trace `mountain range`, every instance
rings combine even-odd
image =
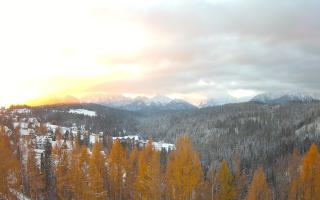
[[[65,97],[60,98],[56,97],[51,99],[45,99],[41,101],[38,101],[37,105],[72,103],[94,103],[122,110],[140,112],[167,111],[188,110],[211,107],[220,106],[228,104],[247,102],[251,101],[252,102],[267,104],[283,104],[291,102],[295,102],[308,103],[315,101],[319,101],[319,97],[315,94],[304,92],[294,92],[291,91],[287,92],[279,92],[263,93],[256,96],[251,99],[247,97],[243,98],[236,98],[231,96],[227,96],[222,98],[210,98],[204,101],[197,105],[182,99],[175,99],[162,95],[158,95],[150,98],[145,96],[140,96],[133,98],[128,97],[121,95],[108,95],[92,96],[80,99],[78,99],[70,95]]]
[[[185,110],[211,107],[220,106],[228,104],[247,102],[254,102],[268,104],[282,104],[286,103],[293,102],[309,103],[314,101],[318,101],[320,99],[315,94],[304,92],[290,91],[285,92],[281,92],[263,93],[256,96],[251,99],[247,97],[241,98],[236,98],[231,96],[227,96],[222,98],[210,98],[202,102],[198,105],[193,104],[185,100],[179,99],[173,99],[166,96],[160,95],[151,98],[145,97],[141,97],[131,98],[119,95],[120,96],[107,96],[99,101],[95,101],[94,103],[98,103],[103,105],[124,110],[135,111],[153,111],[176,110]]]
[[[115,96],[102,96],[96,99],[84,99],[85,102],[90,103],[96,103],[110,107],[129,111],[156,111],[185,110],[196,109],[198,108],[194,105],[184,100],[180,99],[173,99],[166,96],[160,95],[150,98],[142,96],[139,96],[134,98],[126,97],[121,95],[117,95]]]
[[[228,104],[238,103],[247,102],[251,99],[247,97],[240,98],[236,98],[229,95],[229,96],[217,98],[210,98],[200,103],[198,107],[201,108],[212,107],[216,106],[220,106]]]
[[[282,169],[286,169],[292,152],[296,149],[300,152],[306,152],[312,143],[320,144],[319,136],[320,132],[320,102],[316,101],[316,96],[304,93],[276,93],[259,95],[246,103],[233,103],[226,105],[207,108],[176,112],[168,110],[163,112],[155,112],[144,114],[117,109],[97,104],[86,104],[82,102],[80,104],[62,105],[30,108],[32,116],[43,121],[53,122],[66,128],[75,124],[90,128],[90,131],[98,133],[102,131],[107,135],[118,136],[122,134],[133,134],[139,136],[169,143],[174,143],[177,137],[188,133],[201,157],[201,163],[206,166],[219,166],[221,160],[227,160],[231,162],[235,159],[239,159],[244,169],[251,171],[258,166],[263,166],[265,170],[270,172],[270,183],[284,180],[277,177],[286,176]],[[178,101],[161,96],[153,98],[139,97],[129,101],[139,102],[143,105],[162,105],[167,106]],[[91,116],[77,112],[72,112],[75,110],[84,113],[96,113]],[[277,104],[270,102],[292,102]]]

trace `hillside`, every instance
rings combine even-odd
[[[84,130],[83,140],[89,144],[99,135],[103,141],[108,141],[107,137],[122,138],[117,136],[133,135],[140,138],[152,138],[160,144],[175,143],[178,137],[185,134],[189,135],[195,148],[199,153],[201,163],[205,172],[210,168],[219,168],[222,160],[226,160],[231,165],[236,157],[242,162],[240,168],[250,175],[259,165],[264,167],[269,184],[276,191],[275,196],[283,194],[279,185],[286,179],[285,174],[286,168],[290,154],[296,149],[302,154],[306,153],[312,143],[320,144],[319,130],[320,102],[291,102],[283,104],[266,104],[249,102],[198,109],[174,111],[142,112],[125,111],[96,104],[68,104],[25,108],[19,107],[4,112],[17,114],[23,120],[29,117],[33,117],[41,122],[49,122],[50,127],[68,127],[73,128],[75,123],[79,130]],[[13,130],[12,121],[1,117],[1,124],[5,125]],[[28,123],[22,122],[23,127],[28,128]],[[108,142],[103,142],[104,146],[108,149]],[[86,130],[92,135],[87,136]]]
[[[63,125],[69,126],[73,123],[84,124],[93,131],[103,131],[110,135],[114,135],[124,130],[129,134],[138,134],[146,138],[151,137],[157,140],[163,140],[167,142],[174,143],[177,136],[184,134],[190,135],[196,148],[200,151],[203,161],[209,163],[212,161],[218,161],[222,159],[231,159],[235,152],[239,153],[243,160],[247,161],[246,165],[250,168],[260,164],[271,165],[275,162],[277,158],[286,154],[296,147],[303,152],[308,144],[304,140],[311,140],[314,142],[320,142],[310,132],[302,134],[296,134],[304,131],[314,123],[317,123],[317,117],[320,117],[320,103],[316,102],[310,103],[302,103],[296,102],[284,104],[264,104],[249,102],[193,110],[181,111],[141,112],[132,112],[115,109],[95,104],[85,104],[43,107],[34,108],[34,113],[39,117],[47,119]],[[81,109],[79,108],[94,111],[98,114],[94,118],[82,115],[77,115],[66,112],[56,112],[56,110],[67,111],[70,109]]]

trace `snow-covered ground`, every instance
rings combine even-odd
[[[23,114],[27,114],[31,113],[31,110],[27,108],[22,108],[20,109],[15,109],[14,108],[13,113]]]
[[[84,109],[71,109],[70,108],[69,113],[78,114],[80,114],[93,117],[96,116],[97,116],[95,111],[92,111]]]
[[[89,141],[92,145],[93,144],[98,141],[99,141],[99,135],[94,134],[93,136],[93,134],[89,136]]]
[[[48,123],[45,124],[48,130],[53,132],[54,134],[57,128],[58,130],[58,127],[63,135],[67,132],[72,133],[74,134],[72,135],[76,135],[77,133],[77,131],[73,129],[75,128],[73,127],[66,127],[55,125],[52,124],[48,122]]]
[[[135,135],[127,135],[129,136],[117,137],[113,137],[113,140],[118,140],[116,139],[123,140],[123,139],[126,140],[128,139],[138,141],[140,140],[139,136]]]
[[[175,145],[174,144],[159,142],[153,142],[153,145],[156,151],[162,151],[160,150],[165,149],[167,151],[173,150],[175,149]]]

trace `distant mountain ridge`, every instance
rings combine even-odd
[[[208,100],[204,101],[199,104],[199,108],[203,108],[219,106],[225,105],[227,104],[240,103],[249,101],[248,97],[238,98],[237,98],[230,96],[225,96],[227,97],[213,98],[209,98]]]
[[[314,101],[318,101],[319,99],[315,94],[304,92],[276,92],[272,93],[266,93],[260,94],[252,98],[251,101],[254,102],[270,104],[282,104],[292,102],[296,102],[309,103]]]
[[[182,99],[175,99],[162,95],[158,95],[153,97],[139,96],[132,98],[126,96],[120,95],[102,95],[98,96],[94,95],[85,98],[79,99],[72,96],[68,95],[64,97],[42,98],[30,101],[28,105],[42,105],[65,104],[92,103],[98,104],[106,106],[113,108],[118,109],[129,111],[142,111],[140,112],[149,111],[167,111],[190,110],[202,108],[212,107],[245,102],[253,102],[269,104],[283,104],[292,102],[296,102],[309,103],[315,101],[320,101],[319,96],[311,93],[303,92],[271,92],[269,93],[263,93],[256,96],[251,99],[247,97],[241,98],[237,98],[230,96],[221,97],[215,98],[210,98],[196,105]]]
[[[133,98],[126,97],[121,95],[118,95],[114,96],[107,96],[95,99],[87,99],[84,101],[92,103],[96,103],[118,109],[130,111],[166,111],[171,110],[175,111],[180,110],[184,110],[197,109],[197,107],[190,103],[184,100],[178,99],[173,99],[166,96],[160,95],[155,96],[151,98],[140,96]]]
[[[167,111],[190,110],[211,107],[220,106],[228,104],[240,103],[245,102],[253,102],[269,104],[283,104],[293,102],[298,102],[307,103],[320,100],[316,95],[310,93],[297,91],[290,91],[288,92],[277,92],[263,93],[256,96],[251,99],[247,97],[241,98],[237,98],[230,96],[223,97],[217,98],[210,98],[207,100],[202,102],[198,105],[195,105],[185,100],[179,99],[175,99],[162,95],[158,95],[150,98],[144,96],[140,96],[133,98],[127,97],[122,95],[108,96],[104,96],[96,98],[92,98],[86,101],[88,103],[96,103],[110,107],[123,110],[130,111],[142,111],[140,112],[149,111]]]

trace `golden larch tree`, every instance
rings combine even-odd
[[[210,166],[206,175],[205,182],[204,180],[205,185],[203,189],[205,190],[204,195],[205,197],[200,199],[208,199],[212,200],[217,199],[217,181],[218,173],[214,167],[212,166]]]
[[[302,200],[316,200],[320,199],[320,158],[317,146],[314,144],[312,144],[309,150],[305,155],[303,159],[303,162],[300,177],[300,184],[302,192],[301,197]]]
[[[293,152],[288,158],[288,170],[287,168],[288,174],[288,179],[289,183],[288,192],[288,200],[298,200],[301,195],[301,189],[299,186],[299,170],[301,163],[301,156],[298,150],[296,149],[295,148]]]
[[[126,157],[126,153],[122,146],[120,142],[120,140],[116,140],[112,146],[108,159],[108,178],[110,186],[110,193],[109,195],[115,200],[119,200],[123,199],[123,194],[124,180],[126,172],[126,166],[127,162]]]
[[[257,167],[259,168],[255,171],[253,179],[248,189],[247,200],[271,200],[272,198],[272,194],[267,183],[265,175],[262,167]]]
[[[156,200],[160,199],[160,183],[161,185],[160,178],[160,153],[154,150],[152,142],[152,140],[149,140],[145,147],[140,153],[138,161],[138,168],[136,180],[135,185],[135,190],[136,192],[135,199],[145,200],[152,199]]]
[[[197,152],[193,149],[191,141],[188,136],[182,136],[177,139],[176,145],[176,149],[169,154],[169,158],[166,175],[167,185],[168,198],[174,200],[189,200],[194,199],[194,194],[197,187],[201,182],[203,175],[200,161]]]
[[[89,165],[89,192],[91,199],[98,200],[103,200],[107,197],[107,193],[104,186],[105,172],[105,164],[104,160],[105,160],[101,152],[101,144],[97,142],[96,142],[93,147],[92,154],[90,158]]]
[[[234,185],[234,178],[232,174],[229,169],[227,162],[224,159],[221,163],[221,164],[217,179],[218,188],[218,192],[217,195],[219,200],[231,200],[235,199],[236,195],[236,189]]]
[[[88,171],[89,161],[90,159],[88,149],[84,144],[81,148],[80,156],[79,160],[82,170],[84,170],[86,172]]]
[[[71,173],[69,164],[70,158],[70,156],[68,152],[64,149],[62,150],[58,152],[60,152],[57,157],[57,162],[55,168],[56,185],[57,195],[60,200],[64,200],[72,198],[71,197],[72,192],[71,181]]]
[[[134,199],[135,193],[135,184],[134,186],[137,177],[138,169],[139,150],[136,148],[135,148],[131,151],[127,164],[125,186],[125,199]]]
[[[10,143],[9,138],[6,133],[2,132],[0,132],[0,199],[14,199],[12,192],[13,191],[8,189],[18,189],[18,187],[20,176],[19,172],[20,166],[18,159],[17,161],[17,156],[15,155],[14,150],[11,144]]]
[[[71,154],[70,170],[70,174],[71,178],[70,177],[72,195],[73,199],[76,199],[89,200],[90,198],[88,194],[87,186],[88,182],[87,175],[87,167],[83,167],[88,165],[88,160],[89,158],[87,149],[84,145],[81,150],[80,147],[77,141],[77,139],[74,143],[73,148]],[[85,160],[82,164],[81,161],[81,157],[86,157],[82,159]]]

